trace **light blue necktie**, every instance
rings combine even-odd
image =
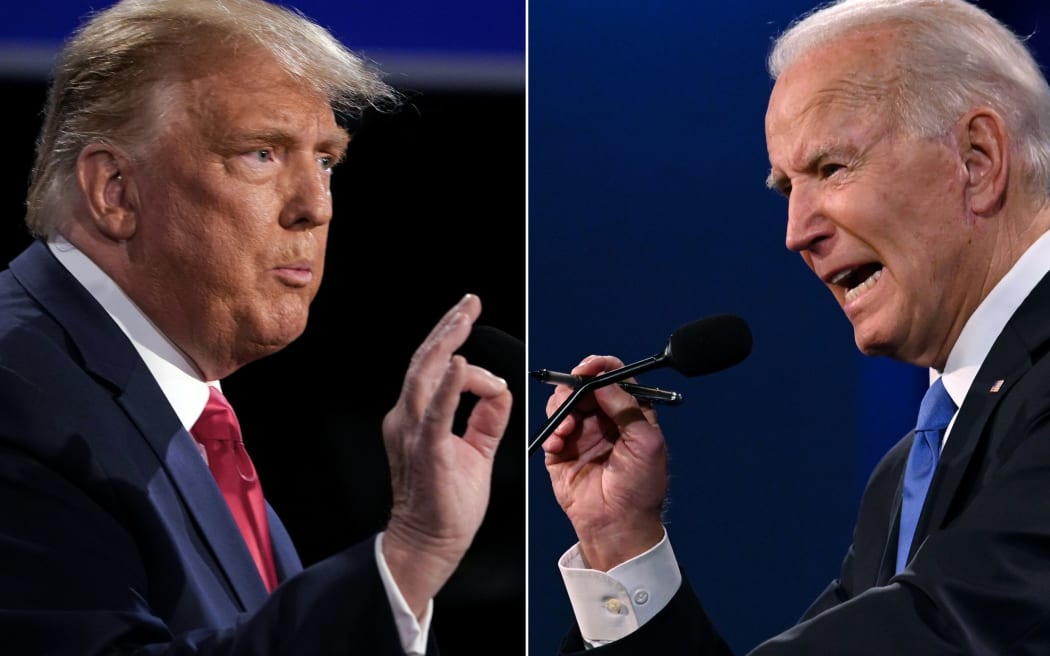
[[[942,437],[957,408],[945,389],[942,381],[939,377],[927,391],[921,403],[913,441],[905,472],[896,567],[898,573],[904,569],[912,543],[916,527],[939,456]]]

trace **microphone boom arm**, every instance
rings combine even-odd
[[[744,320],[734,315],[717,315],[686,324],[673,332],[663,352],[656,355],[588,379],[573,391],[553,414],[528,447],[528,455],[534,453],[564,419],[582,396],[600,387],[620,382],[627,378],[655,368],[669,366],[685,376],[705,375],[719,371],[737,364],[749,355],[752,345],[752,336],[749,328]]]
[[[550,417],[528,446],[528,456],[532,455],[553,432],[556,427],[561,423],[583,395],[598,388],[622,381],[637,374],[665,365],[670,355],[665,352],[599,375],[587,380],[573,391]]]

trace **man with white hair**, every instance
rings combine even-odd
[[[753,654],[974,654],[1045,653],[1050,638],[1050,307],[1050,88],[1021,40],[991,16],[964,0],[841,0],[799,20],[777,40],[768,63],[775,83],[765,116],[770,186],[788,198],[787,243],[826,285],[851,322],[859,350],[930,368],[932,382],[915,427],[879,462],[868,483],[840,574],[809,607],[794,627],[754,648]],[[614,385],[595,391],[595,402],[575,411],[543,446],[555,494],[580,539],[559,561],[578,622],[562,646],[565,653],[725,654],[729,652],[677,565],[660,514],[667,491],[666,447],[654,412]],[[590,356],[572,371],[591,376],[623,365],[615,356]],[[571,391],[559,386],[547,402],[553,412]]]

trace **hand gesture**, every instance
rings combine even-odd
[[[418,617],[429,603],[456,569],[484,518],[489,498],[493,459],[509,420],[512,400],[506,381],[468,362],[454,351],[464,344],[481,309],[479,297],[468,294],[440,320],[411,358],[398,402],[384,417],[382,430],[391,470],[393,493],[392,515],[383,537],[383,555],[400,591]],[[465,391],[478,396],[461,437],[452,432],[456,410]]]
[[[643,405],[617,385],[610,385],[596,390],[581,401],[544,443],[545,461],[557,500],[569,518],[580,540],[582,554],[590,567],[605,571],[651,548],[663,537],[661,511],[667,488],[667,458],[664,440],[653,408]],[[571,371],[576,375],[591,376],[622,367],[624,363],[613,356],[589,356]],[[572,392],[571,388],[559,385],[548,400],[547,413],[551,416]]]

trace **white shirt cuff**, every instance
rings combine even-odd
[[[375,556],[381,579],[383,583],[389,603],[392,609],[402,646],[408,656],[425,656],[427,639],[433,611],[433,600],[429,601],[422,620],[418,620],[408,605],[396,584],[384,558],[382,552],[383,533],[381,531],[375,541]]]
[[[624,637],[642,626],[664,608],[680,587],[681,573],[665,530],[662,540],[649,550],[605,572],[588,568],[580,552],[578,543],[563,554],[558,563],[582,637],[592,646],[598,646]]]

